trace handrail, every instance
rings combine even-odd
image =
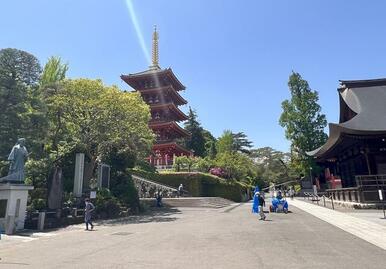
[[[132,174],[132,177],[135,179],[139,180],[152,184],[174,191],[178,191],[177,188],[175,188],[171,186],[165,185],[167,184],[162,184],[155,182],[151,180],[146,179],[142,177]]]
[[[277,184],[275,184],[275,188],[279,186],[280,186],[291,183],[296,183],[300,181],[296,180],[291,180],[289,181],[284,182]],[[268,187],[262,188],[263,191],[267,190],[271,187],[270,186]]]
[[[177,195],[179,191],[178,189],[171,186],[165,184],[161,184],[157,182],[150,180],[144,178],[140,176],[132,174],[133,179],[146,182],[146,183],[156,185],[156,187],[162,188],[173,192],[177,192]],[[189,195],[189,192],[186,190],[182,190],[182,193],[185,195]]]
[[[304,195],[307,196],[307,197],[309,201],[309,197],[312,197],[311,202],[317,201],[318,206],[319,204],[320,198],[323,198],[323,206],[326,207],[326,198],[331,200],[331,205],[333,210],[335,210],[334,201],[333,196],[331,195],[329,196],[324,194],[321,196],[318,195],[313,193],[305,192],[304,191]],[[305,200],[305,197],[304,198]]]

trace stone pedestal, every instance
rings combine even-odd
[[[7,183],[0,183],[0,225],[3,232],[4,230],[7,234],[11,234],[16,231],[24,229],[25,216],[28,196],[28,191],[33,189],[35,187],[23,184]]]

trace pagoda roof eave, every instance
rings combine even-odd
[[[174,89],[172,85],[168,85],[170,86],[156,88],[152,88],[139,90],[137,91],[140,92],[143,94],[158,92],[167,91],[171,93],[175,98],[178,102],[178,105],[183,105],[187,104],[187,100],[186,100]]]
[[[188,116],[181,111],[174,103],[165,103],[167,104],[151,105],[150,108],[153,112],[154,111],[162,110],[166,108],[168,108],[172,111],[173,111],[180,121],[183,121],[188,119]]]
[[[149,127],[154,130],[163,129],[161,128],[169,127],[173,129],[173,130],[177,132],[181,135],[185,137],[189,137],[192,135],[184,129],[179,126],[176,122],[172,121],[172,122],[154,123],[149,123]]]
[[[142,79],[151,76],[168,76],[175,85],[177,87],[175,87],[177,91],[184,90],[185,90],[186,87],[181,83],[175,75],[170,67],[166,69],[151,69],[141,72],[125,75],[122,74],[120,77],[123,80],[133,88],[135,88],[135,83],[138,79]]]
[[[187,155],[192,155],[193,153],[189,150],[180,145],[175,142],[169,142],[165,143],[159,144],[154,144],[152,148],[154,150],[152,151],[160,150],[168,148],[172,148],[176,149],[181,152],[186,154]]]

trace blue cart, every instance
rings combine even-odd
[[[288,202],[284,199],[273,198],[272,200],[272,204],[270,206],[270,212],[283,213],[287,214],[288,212]]]

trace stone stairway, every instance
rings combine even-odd
[[[164,205],[164,206],[173,207],[180,207],[211,208],[221,208],[229,206],[233,204],[234,204],[234,202],[223,198],[217,197],[182,197],[180,198],[163,198],[162,201]],[[155,199],[153,198],[144,198],[140,200],[151,204],[155,204]]]

